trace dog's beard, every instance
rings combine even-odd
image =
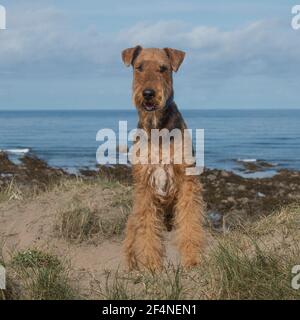
[[[156,98],[149,100],[145,100],[142,94],[138,92],[137,92],[133,94],[133,104],[138,108],[141,110],[149,112],[163,109],[166,105],[167,98],[166,100],[164,96],[165,95],[160,95]]]

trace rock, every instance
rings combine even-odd
[[[227,172],[223,170],[221,172],[221,177],[226,178],[230,176],[230,173]]]
[[[246,186],[242,185],[238,186],[237,190],[240,191],[245,191],[246,190]]]
[[[240,217],[244,222],[248,219],[252,221],[262,215],[271,213],[278,208],[284,205],[291,203],[300,198],[300,172],[296,171],[283,170],[274,176],[267,178],[258,179],[244,178],[232,172],[228,172],[224,170],[211,169],[205,168],[204,172],[199,178],[203,186],[203,198],[208,211],[207,218],[217,226],[219,220],[223,223],[223,216],[226,215],[226,221],[236,221]],[[70,177],[74,176],[60,169],[52,168],[45,162],[33,156],[24,157],[20,164],[14,164],[6,154],[0,153],[0,185],[2,190],[8,186],[12,179],[20,189],[39,187],[46,189],[48,184],[56,181],[64,177]],[[131,186],[133,183],[132,172],[131,168],[125,165],[118,165],[114,166],[98,166],[93,170],[89,168],[82,168],[80,175],[82,179],[88,180],[97,179],[105,179],[111,181],[117,181],[123,184]]]
[[[267,162],[266,161],[251,159],[247,159],[249,160],[237,160],[238,163],[243,167],[238,170],[244,171],[248,173],[252,173],[262,171],[268,170],[269,169],[275,167],[275,165]]]
[[[12,162],[6,154],[0,152],[0,170],[1,174],[0,178],[5,184],[9,185],[12,180],[20,186],[24,186],[29,187],[36,186],[42,189],[45,189],[49,183],[52,183],[64,176],[71,176],[65,172],[61,169],[53,168],[49,166],[46,162],[32,155],[27,154],[20,159],[20,164],[16,164]]]
[[[209,213],[208,212],[208,216],[209,220],[213,222],[214,223],[219,223],[222,219],[222,214],[221,214],[218,212],[213,211]]]
[[[243,204],[247,204],[249,201],[249,199],[245,197],[244,197],[240,199],[239,198],[239,202],[241,202]]]
[[[226,183],[227,192],[228,191],[231,193],[235,191],[236,189],[236,185],[232,183]]]
[[[222,226],[223,222],[223,215],[221,213],[214,211],[208,213],[208,219],[210,222],[212,227],[217,230]]]
[[[266,195],[260,192],[257,192],[257,196],[260,197],[266,197]]]
[[[14,173],[18,171],[18,166],[13,163],[9,158],[7,154],[3,152],[0,152],[0,172],[3,174],[10,174]]]
[[[234,197],[231,196],[227,198],[227,201],[230,202],[235,202],[235,201]]]
[[[211,174],[207,176],[207,178],[209,181],[213,181],[216,180],[216,176],[212,174]]]

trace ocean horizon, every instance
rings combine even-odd
[[[300,110],[294,109],[213,109],[189,110],[181,110],[190,130],[204,129],[205,135],[205,167],[229,170],[239,170],[239,162],[260,160],[268,162],[278,169],[300,169]],[[117,131],[119,121],[128,121],[128,130],[135,129],[138,121],[136,110],[132,109],[100,110],[89,109],[91,110],[16,110],[0,111],[0,150],[7,152],[14,158],[30,152],[49,163],[49,165],[72,171],[87,167],[92,168],[96,166],[96,151],[101,143],[96,141],[96,135],[99,129],[110,128]]]

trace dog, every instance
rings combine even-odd
[[[198,177],[193,175],[187,175],[185,169],[191,165],[184,163],[180,164],[133,164],[134,189],[133,198],[133,210],[128,219],[124,244],[125,257],[130,270],[145,268],[155,271],[162,269],[165,252],[163,235],[166,225],[169,231],[172,225],[175,227],[177,247],[180,253],[182,266],[189,268],[199,264],[204,241],[203,222],[202,224],[203,210],[202,187]],[[177,72],[185,57],[185,52],[169,48],[160,49],[137,46],[122,51],[122,59],[125,65],[133,67],[133,102],[136,107],[139,117],[138,128],[146,131],[149,135],[149,146],[151,142],[151,129],[168,130],[179,129],[182,133],[187,127],[174,101],[173,80],[173,72]],[[156,150],[159,154],[161,150]]]

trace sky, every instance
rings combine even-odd
[[[250,1],[232,0],[171,0],[153,0],[149,1],[133,0],[120,1],[82,0],[0,0],[0,4],[6,8],[7,16],[7,30],[0,30],[0,110],[39,109],[132,109],[131,96],[132,70],[124,66],[121,60],[121,50],[139,44],[145,47],[170,47],[186,51],[186,58],[178,72],[174,75],[175,100],[182,109],[255,109],[300,108],[299,90],[300,84],[300,30],[294,30],[291,26],[292,8],[298,2],[286,0],[254,0]]]

